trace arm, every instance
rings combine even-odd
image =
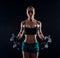
[[[22,38],[24,31],[23,22],[21,22],[20,27],[20,31],[17,36],[20,38],[18,39]]]
[[[42,24],[43,23],[39,22],[38,34],[39,38],[43,40],[44,36],[42,32]]]

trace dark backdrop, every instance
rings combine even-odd
[[[1,0],[3,1],[0,0],[0,37],[1,35],[0,40],[0,58],[6,58],[4,57],[9,58],[18,58],[22,57],[21,52],[20,50],[20,52],[16,50],[15,51],[12,47],[11,49],[9,42],[9,38],[10,38],[12,33],[14,33],[16,36],[18,34],[20,26],[20,23],[21,21],[26,19],[27,18],[26,13],[26,9],[28,6],[32,6],[35,7],[36,11],[36,13],[35,18],[43,23],[42,24],[43,27],[42,27],[44,35],[51,35],[52,41],[53,41],[49,48],[46,50],[42,50],[40,53],[39,57],[46,58],[59,57],[60,55],[59,56],[60,52],[60,33],[59,35],[60,31],[60,25],[59,27],[60,23],[60,19],[59,14],[60,16],[60,10],[59,12],[60,8],[60,1],[56,0],[32,0],[34,1],[30,0],[31,1],[24,0],[20,1],[22,0],[18,1],[18,0],[13,1],[9,0],[10,1],[4,0],[6,1]]]

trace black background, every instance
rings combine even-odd
[[[27,18],[26,13],[26,9],[28,6],[32,6],[35,7],[36,11],[36,13],[35,18],[43,23],[42,24],[43,27],[42,27],[44,35],[51,35],[52,41],[53,41],[49,48],[46,50],[41,51],[39,55],[39,57],[43,58],[47,58],[58,57],[59,58],[60,54],[59,56],[60,52],[60,25],[59,27],[60,23],[60,19],[59,14],[60,16],[60,10],[59,12],[60,8],[60,1],[56,0],[29,0],[31,1],[25,0],[20,1],[22,0],[17,1],[19,0],[12,1],[10,0],[9,1],[5,0],[6,1],[1,0],[3,1],[0,0],[0,36],[1,34],[0,41],[0,58],[6,58],[4,57],[9,58],[18,58],[22,57],[21,52],[20,50],[20,52],[16,50],[14,50],[14,49],[10,47],[9,40],[10,37],[13,32],[16,36],[18,34],[20,27],[20,22],[26,19]]]

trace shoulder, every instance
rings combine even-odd
[[[37,24],[41,25],[42,24],[41,21],[36,20]]]
[[[24,20],[20,22],[22,23],[20,24],[25,25],[26,21],[27,20]]]

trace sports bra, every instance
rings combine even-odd
[[[37,34],[38,29],[37,26],[33,28],[25,27],[25,34],[32,35]]]

